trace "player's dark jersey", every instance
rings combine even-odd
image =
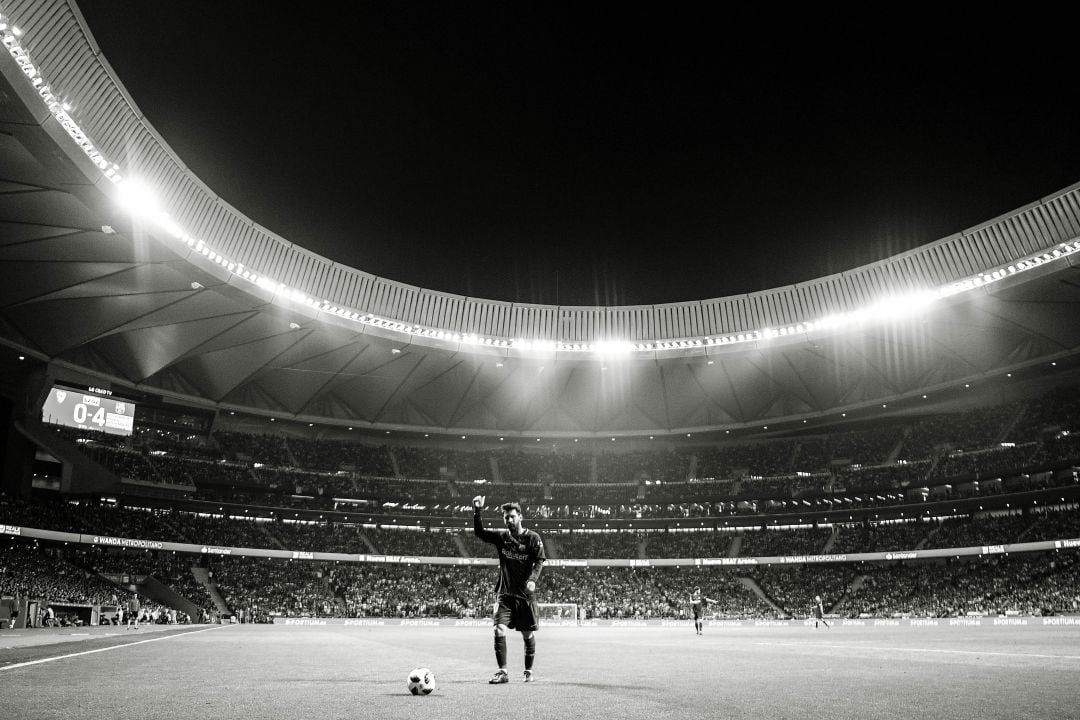
[[[709,601],[706,597],[698,595],[691,595],[691,606],[695,617],[700,617],[705,611]]]
[[[488,530],[482,526],[480,514],[476,513],[474,517],[474,534],[483,541],[495,545],[499,553],[500,571],[497,593],[501,596],[509,596],[529,599],[530,595],[525,585],[530,581],[536,582],[546,558],[543,541],[536,532],[526,529],[518,536],[514,537],[509,530]]]

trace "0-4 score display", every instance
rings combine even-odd
[[[111,434],[132,435],[135,410],[135,404],[129,401],[89,392],[61,387],[53,387],[42,407],[42,420],[46,422],[84,429],[96,430]]]

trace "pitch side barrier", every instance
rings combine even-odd
[[[1047,541],[911,551],[752,557],[619,559],[548,559],[545,567],[657,567],[680,566],[742,566],[894,561],[1035,552],[1066,549],[1080,549],[1080,538]],[[492,557],[476,558],[337,553],[257,548],[227,547],[64,532],[0,524],[0,535],[12,535],[44,540],[111,547],[170,551],[193,554],[339,562],[446,565],[498,565],[498,559]]]
[[[842,627],[868,627],[937,628],[966,627],[995,628],[1022,626],[1035,627],[1068,626],[1080,627],[1080,616],[968,616],[952,618],[880,618],[832,619],[832,625]],[[379,627],[474,627],[491,628],[491,619],[459,618],[289,618],[275,617],[272,622],[276,625],[301,626]],[[678,628],[684,632],[690,625],[691,619],[591,619],[583,621],[542,621],[543,627],[575,627],[662,628]],[[813,619],[716,619],[704,621],[704,627],[718,629],[813,626]]]

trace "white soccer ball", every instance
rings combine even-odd
[[[416,668],[409,673],[407,686],[410,692],[414,695],[429,695],[435,688],[435,679],[431,670],[427,668]]]

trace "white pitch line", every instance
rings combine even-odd
[[[74,653],[4,666],[0,666],[0,671],[4,671],[63,659],[75,657],[128,647],[141,644],[174,638],[187,636],[210,630],[220,629],[227,626],[217,626],[204,629],[147,639],[140,641],[91,650]]]
[[[754,644],[761,645],[803,646],[840,648],[851,650],[864,650],[931,653],[980,655],[1014,657],[1024,657],[1046,659],[1057,659],[1080,660],[1080,656],[1039,654],[1031,653],[1019,653],[946,649],[872,646],[866,645],[856,645],[821,643],[775,642],[758,642]]]

